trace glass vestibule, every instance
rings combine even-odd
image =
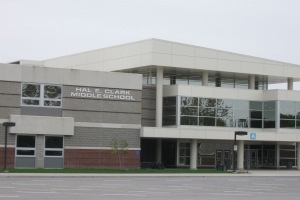
[[[246,169],[250,169],[263,168],[263,167],[267,168],[271,168],[276,167],[276,145],[268,145],[254,144],[252,145],[245,145],[244,150],[244,168]]]

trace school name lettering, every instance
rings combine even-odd
[[[108,89],[90,88],[76,88],[75,92],[71,92],[71,97],[91,98],[108,99],[130,100],[135,100],[133,96],[131,95],[131,91],[127,90],[118,90]]]

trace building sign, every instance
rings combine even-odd
[[[250,139],[252,140],[256,140],[256,133],[250,133]]]
[[[234,151],[237,151],[237,145],[234,145]]]
[[[108,99],[121,100],[135,100],[135,99],[132,95],[130,90],[124,90],[112,89],[94,88],[80,87],[76,87],[76,88],[74,92],[71,92],[71,97],[88,98]]]

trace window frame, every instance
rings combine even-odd
[[[44,157],[47,158],[63,158],[64,156],[64,136],[52,135],[45,135],[44,138]],[[62,148],[46,148],[46,137],[61,137],[63,139],[62,144]],[[56,156],[50,155],[52,156],[46,155],[46,151],[61,151],[62,153],[62,155],[60,156]]]
[[[15,145],[16,143],[15,150],[15,157],[36,157],[36,146],[37,144],[36,135],[17,134],[15,138]],[[35,146],[34,148],[18,147],[17,144],[18,136],[34,136],[35,140]],[[32,150],[34,151],[34,155],[18,155],[17,152],[19,150]]]
[[[62,85],[52,84],[33,83],[32,83],[28,82],[29,83],[21,83],[21,100],[20,104],[21,106],[32,107],[37,107],[54,108],[62,108],[62,101],[63,87]],[[23,92],[23,85],[27,85],[25,84],[38,85],[40,86],[40,97],[23,97],[22,90]],[[56,99],[46,98],[44,96],[44,91],[45,86],[57,86],[61,88],[61,97],[60,99]],[[39,105],[31,105],[23,104],[23,100],[37,100],[39,101]],[[60,102],[60,106],[48,106],[44,105],[45,101],[55,101]]]

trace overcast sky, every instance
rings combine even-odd
[[[86,51],[149,38],[157,38],[227,51],[276,60],[300,65],[300,0],[162,0],[0,0],[0,64],[21,59],[40,60]]]

